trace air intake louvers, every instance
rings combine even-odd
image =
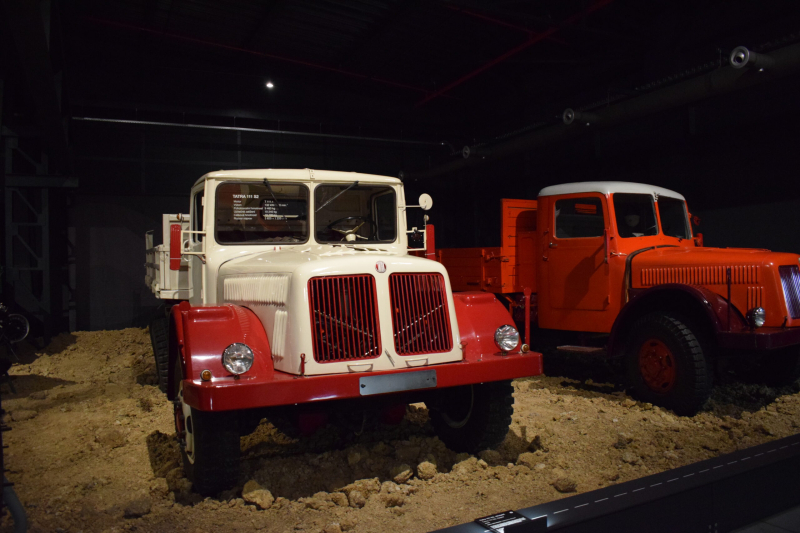
[[[443,275],[436,273],[396,273],[391,275],[389,280],[391,297],[393,332],[396,353],[400,355],[410,355],[449,352],[452,348],[452,337]]]
[[[308,282],[314,355],[315,361],[322,363],[374,358],[381,354],[381,345],[379,332],[375,281],[372,275],[314,277]]]
[[[796,265],[778,266],[783,289],[784,295],[789,313],[793,319],[800,318],[800,268]]]

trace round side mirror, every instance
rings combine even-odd
[[[426,194],[422,194],[419,198],[419,204],[422,209],[426,211],[430,209],[431,209],[433,201],[430,195]]]

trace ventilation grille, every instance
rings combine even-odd
[[[281,358],[285,357],[286,336],[288,319],[288,313],[282,309],[276,311],[274,319],[273,334],[271,341],[272,354],[276,357]]]
[[[667,268],[646,268],[641,271],[641,282],[643,286],[650,286],[671,283],[677,283],[691,285],[727,285],[727,268],[731,268],[731,284],[751,284],[755,285],[759,283],[759,266],[753,265],[744,266],[730,266],[685,267]]]
[[[381,345],[379,331],[375,281],[372,275],[356,275],[352,276],[335,276],[313,278],[308,282],[314,355],[315,361],[322,363],[375,358],[381,354]]]
[[[800,268],[796,265],[789,265],[787,266],[779,266],[779,271],[784,293],[785,300],[792,319],[800,318]]]
[[[285,305],[288,297],[289,281],[289,276],[284,274],[260,274],[225,278],[223,288],[225,301],[232,301],[255,303],[271,305]]]
[[[449,352],[452,348],[452,336],[449,317],[444,279],[442,275],[437,273],[395,273],[390,276],[390,288],[393,330],[395,349],[398,355],[410,355]]]

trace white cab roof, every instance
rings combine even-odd
[[[599,181],[597,182],[582,182],[563,184],[546,187],[540,191],[538,196],[550,196],[592,192],[608,195],[614,193],[650,194],[651,196],[656,194],[678,199],[685,200],[684,196],[676,192],[660,187],[651,185],[627,182],[605,181]]]
[[[195,186],[204,180],[211,179],[262,180],[266,178],[270,180],[301,181],[329,181],[342,182],[363,181],[371,183],[400,184],[400,179],[392,177],[351,172],[304,169],[242,169],[238,170],[221,170],[208,173],[195,182]]]

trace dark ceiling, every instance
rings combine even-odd
[[[693,67],[717,68],[733,47],[743,44],[758,49],[798,30],[800,14],[796,0],[646,0],[452,0],[277,0],[258,2],[242,0],[77,0],[60,4],[67,87],[73,116],[168,117],[179,121],[185,114],[237,118],[242,125],[249,119],[265,119],[267,127],[370,133],[388,136],[446,140],[458,146],[503,134],[549,118],[565,109],[636,92],[636,88]],[[275,89],[266,90],[265,82],[272,81]]]

